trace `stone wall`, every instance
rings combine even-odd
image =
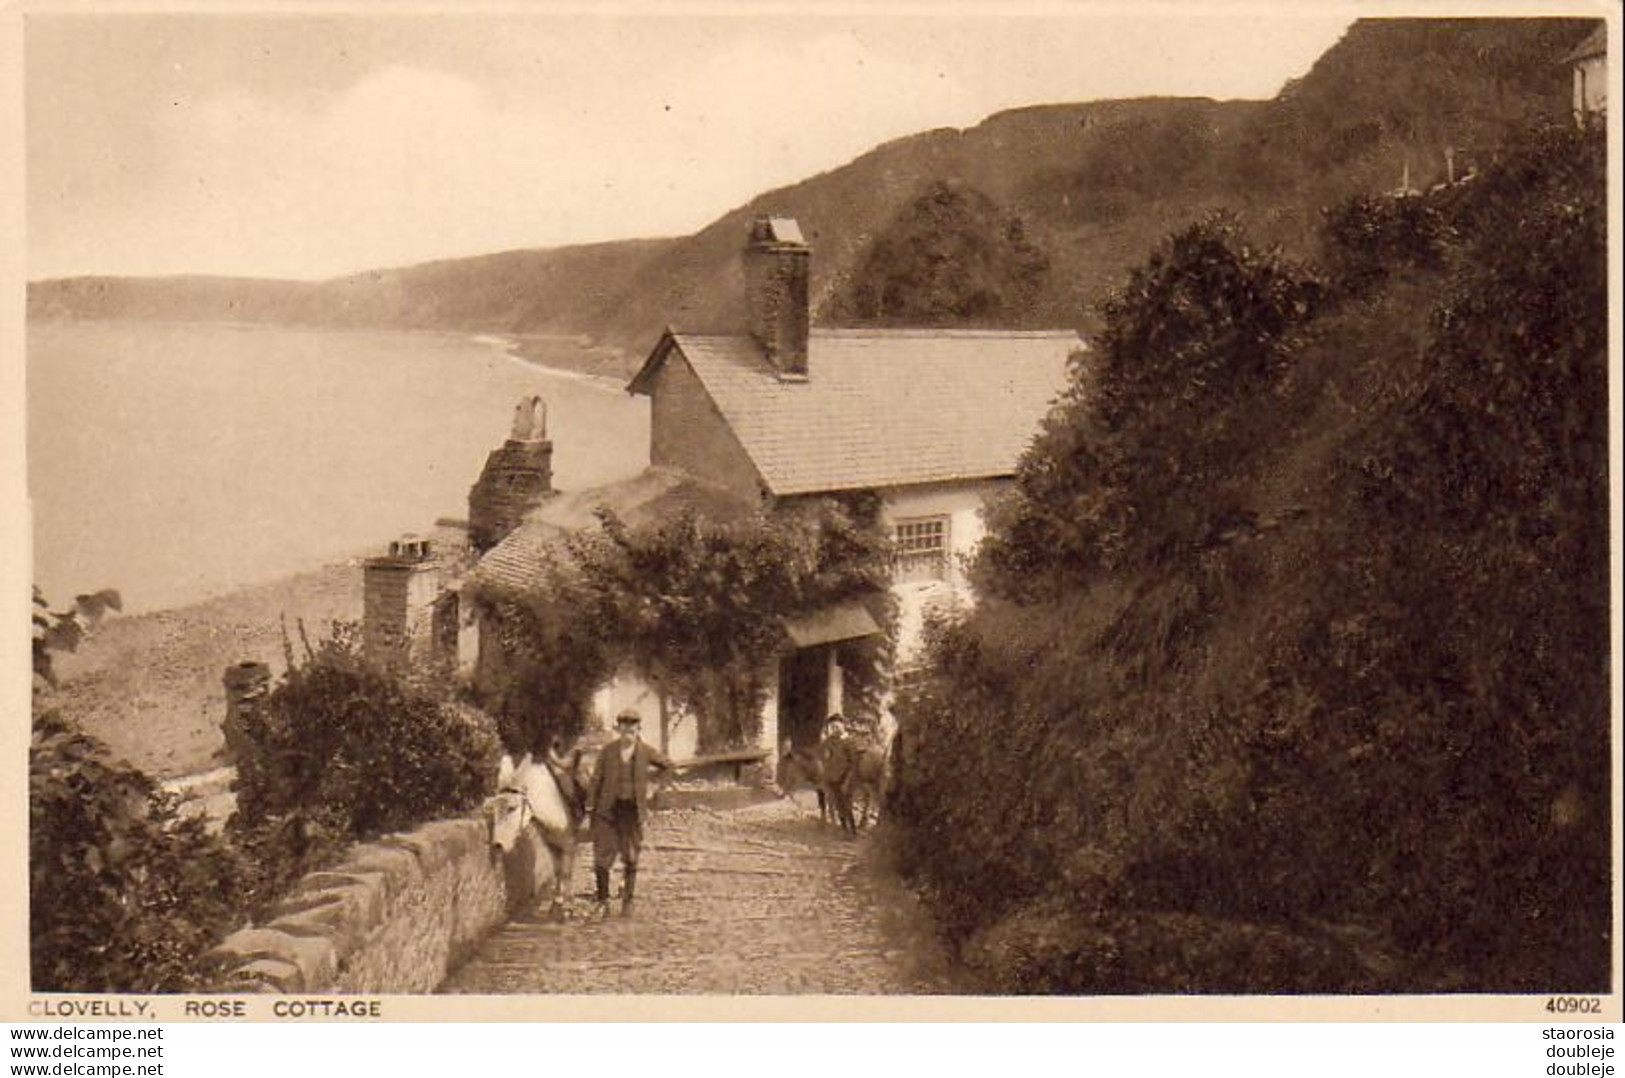
[[[478,818],[441,821],[355,848],[339,866],[306,876],[273,912],[267,923],[238,930],[205,957],[210,978],[220,991],[395,994],[432,992],[489,932],[531,907],[552,878],[552,862],[536,831],[528,827],[522,840],[506,858],[490,845],[486,821]]]

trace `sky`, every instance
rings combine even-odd
[[[1083,8],[982,9],[941,16],[924,8],[826,7],[564,11],[532,9],[496,14],[28,14],[24,24],[27,276],[221,274],[317,279],[365,269],[512,249],[692,232],[763,191],[838,167],[884,141],[934,127],[969,127],[998,110],[1027,105],[1149,95],[1266,98],[1310,66],[1347,28],[1347,15],[1284,6],[1243,16],[1162,8],[1162,15],[1108,16]]]

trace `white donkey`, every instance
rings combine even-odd
[[[573,872],[575,848],[575,828],[580,816],[577,774],[579,755],[573,759],[570,770],[560,774],[546,764],[535,762],[528,752],[516,766],[511,757],[504,754],[499,767],[498,792],[486,802],[485,809],[492,843],[506,854],[512,853],[527,824],[535,826],[549,855],[547,862],[537,863],[537,895],[551,885],[550,915],[555,919],[564,919],[564,900]],[[543,878],[543,865],[551,871],[551,881]]]

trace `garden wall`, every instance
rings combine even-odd
[[[432,822],[409,832],[357,847],[337,867],[307,875],[275,909],[267,923],[239,930],[204,957],[218,990],[236,992],[423,993],[433,991],[488,933],[533,904],[541,888],[552,882],[552,862],[534,829],[528,827],[513,852],[505,857],[490,844],[486,821],[476,818]]]

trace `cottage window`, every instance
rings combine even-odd
[[[949,534],[949,519],[946,515],[898,520],[894,525],[893,534],[896,579],[901,582],[946,579],[948,574]]]

